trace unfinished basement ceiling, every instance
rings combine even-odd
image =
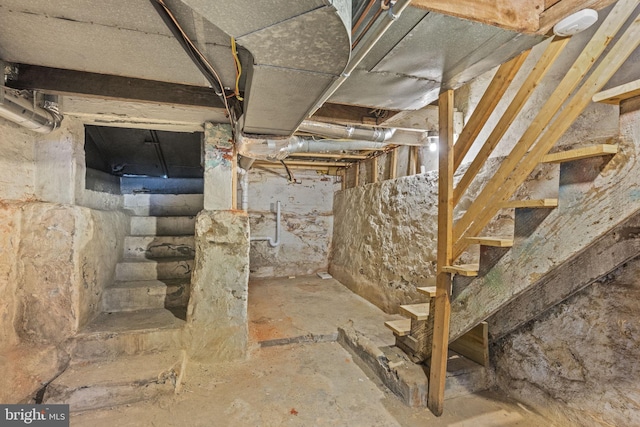
[[[203,168],[201,164],[202,152],[202,133],[189,133],[93,126],[85,126],[85,148],[87,167],[118,176],[140,176],[170,178],[203,178]]]
[[[235,68],[230,49],[230,35],[236,38],[243,70],[240,89],[244,94],[244,132],[287,136],[294,132],[324,91],[342,72],[349,60],[365,43],[360,41],[352,54],[351,47],[381,4],[375,2],[352,40],[351,28],[367,0],[307,0],[292,2],[283,0],[226,2],[205,0],[165,0],[184,30],[217,70],[225,87],[235,87]],[[207,87],[208,83],[179,44],[148,0],[102,2],[97,0],[63,0],[56,2],[41,0],[0,0],[0,59],[11,63],[28,64]],[[543,37],[524,35],[494,27],[409,7],[329,101],[336,103],[385,109],[415,110],[433,102],[442,88],[457,87],[541,41]],[[388,12],[381,12],[378,21]]]

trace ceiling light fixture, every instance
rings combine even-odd
[[[439,136],[438,132],[436,131],[428,131],[427,135],[428,147],[430,152],[435,152],[438,150]]]
[[[585,30],[598,21],[598,12],[592,9],[583,9],[563,19],[556,24],[553,29],[556,36],[571,36],[579,33]]]

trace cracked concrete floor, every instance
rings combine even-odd
[[[207,365],[189,364],[180,393],[161,397],[156,400],[72,415],[70,425],[96,427],[121,426],[386,426],[418,427],[423,426],[486,427],[490,426],[519,427],[549,426],[554,424],[521,406],[489,392],[446,400],[444,416],[437,418],[424,408],[408,408],[394,395],[370,380],[354,362],[351,355],[336,342],[302,342],[280,345],[283,341],[270,341],[297,337],[307,333],[329,336],[337,325],[354,317],[376,322],[381,312],[350,292],[334,281],[321,281],[309,277],[260,282],[250,293],[250,319],[259,320],[260,327],[273,322],[280,324],[268,338],[269,346],[261,347],[254,341],[249,359],[230,363]],[[259,334],[254,329],[252,339],[259,340]],[[314,298],[305,298],[305,294],[316,294]],[[277,320],[291,318],[286,323]]]

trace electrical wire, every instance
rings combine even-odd
[[[288,166],[283,160],[280,160],[281,163],[284,167],[287,173],[289,182],[295,182],[293,175]]]
[[[200,70],[210,83],[215,92],[223,101],[231,126],[233,127],[233,117],[229,106],[221,79],[215,69],[207,59],[195,45],[184,31],[175,16],[163,0],[150,0],[168,27],[195,64]]]
[[[235,96],[239,101],[243,101],[243,99],[240,95],[239,87],[239,83],[242,72],[242,68],[241,63],[238,56],[237,48],[235,38],[231,36],[231,47],[232,53],[234,60],[236,73],[235,86]]]

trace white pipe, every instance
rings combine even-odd
[[[249,241],[267,241],[271,247],[276,247],[280,244],[281,228],[281,202],[277,200],[276,205],[276,235],[275,240],[270,237],[251,237]]]
[[[240,180],[241,190],[242,193],[241,198],[241,209],[246,212],[248,209],[248,199],[249,199],[248,195],[249,177],[249,171],[238,167],[238,173],[242,176]]]
[[[62,119],[60,115],[37,106],[25,99],[16,95],[9,89],[2,87],[0,94],[0,117],[3,117],[33,131],[44,134],[49,133],[58,127]]]

